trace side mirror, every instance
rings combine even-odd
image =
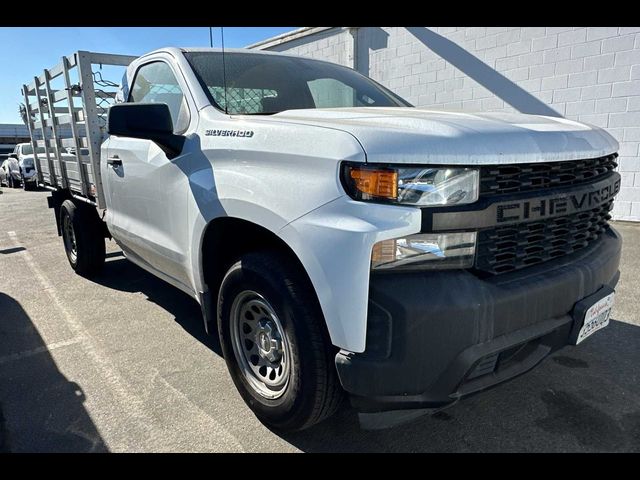
[[[18,159],[18,155],[15,153],[10,153],[8,156],[8,158],[13,158]]]
[[[184,144],[185,136],[173,134],[173,125],[168,105],[161,103],[123,103],[111,106],[108,113],[107,128],[108,134],[113,135],[150,140],[157,144],[167,155],[170,159],[175,157],[181,153]]]

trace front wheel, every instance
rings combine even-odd
[[[68,260],[74,271],[80,275],[89,277],[99,272],[104,265],[106,253],[104,233],[97,213],[92,207],[81,204],[77,204],[71,200],[65,200],[62,204],[60,210],[60,218],[63,241]]]
[[[229,269],[222,282],[218,302],[218,325],[224,357],[231,376],[243,399],[262,422],[276,429],[292,431],[308,428],[334,413],[343,397],[334,363],[335,350],[328,339],[321,310],[308,280],[284,254],[267,252],[246,254]]]

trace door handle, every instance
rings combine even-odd
[[[122,161],[117,155],[113,155],[113,156],[107,158],[107,164],[112,166],[115,167],[122,166]]]

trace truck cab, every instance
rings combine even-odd
[[[381,85],[348,68],[325,62],[282,54],[236,50],[166,48],[135,59],[128,65],[105,128],[108,134],[100,146],[97,192],[85,202],[55,187],[53,206],[71,266],[82,275],[96,275],[104,262],[104,237],[112,237],[131,261],[192,296],[201,304],[206,331],[219,336],[230,374],[247,405],[268,425],[287,431],[309,427],[334,412],[346,392],[355,408],[366,413],[413,408],[438,408],[528,371],[557,349],[580,342],[607,324],[619,273],[621,238],[607,222],[621,180],[616,170],[617,142],[601,129],[566,119],[505,113],[455,113],[416,108]]]

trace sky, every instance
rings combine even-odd
[[[208,47],[210,43],[209,27],[22,27],[18,28],[0,27],[0,62],[2,69],[0,76],[0,123],[22,123],[18,111],[18,106],[22,99],[20,90],[23,83],[28,83],[36,75],[41,74],[44,68],[50,68],[59,62],[62,56],[70,54],[78,50],[86,50],[95,52],[140,55],[158,48],[171,46],[182,47]],[[243,47],[250,44],[294,29],[299,27],[224,27],[224,47],[233,48]],[[213,39],[214,47],[221,47],[221,32],[219,27],[213,27]],[[120,78],[110,79],[119,82]]]

